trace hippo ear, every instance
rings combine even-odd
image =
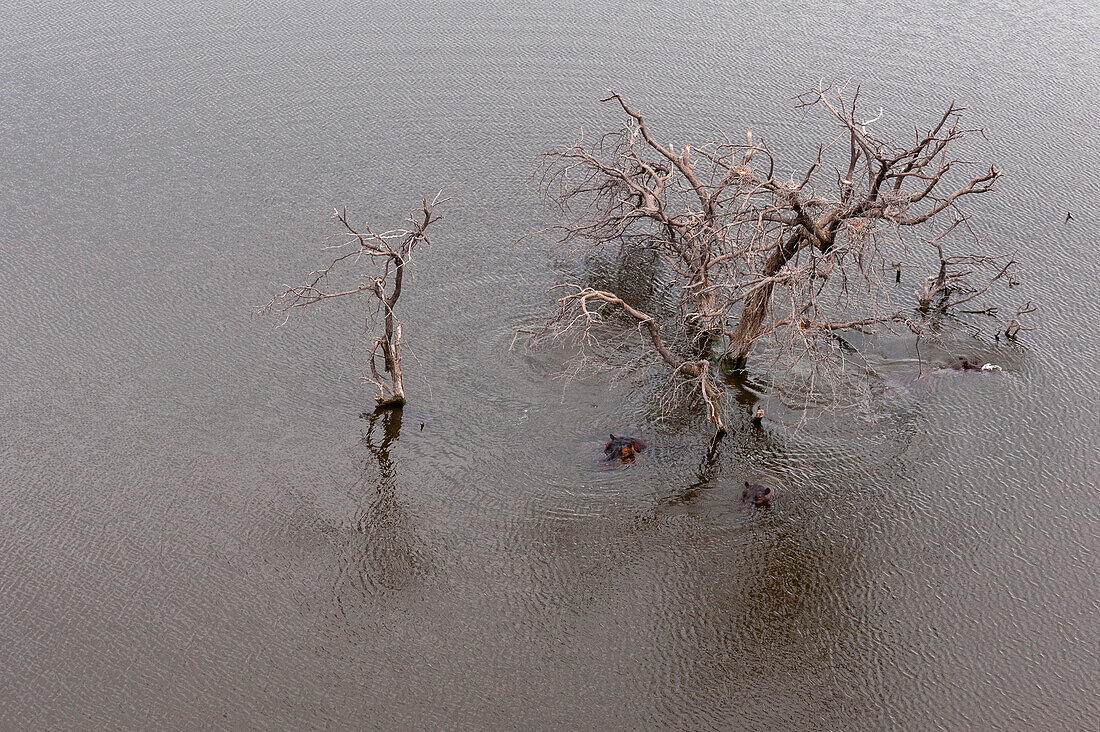
[[[746,489],[748,489],[750,484],[749,483],[748,481],[744,481],[744,485]]]
[[[616,439],[613,433],[610,433],[609,436],[611,440],[615,440]]]
[[[630,445],[632,450],[637,451],[644,449],[635,439],[630,439]]]

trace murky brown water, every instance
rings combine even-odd
[[[6,729],[256,728],[1100,729],[1097,452],[1098,403],[1097,258],[1100,10],[1091,2],[1054,2],[1037,11],[1000,0],[898,10],[879,3],[574,3],[563,7],[447,2],[431,4],[229,3],[169,11],[160,4],[6,3],[0,11],[0,240],[0,725]],[[772,419],[761,433],[740,422],[710,456],[701,416],[656,421],[645,380],[560,384],[555,354],[508,352],[511,333],[546,310],[544,290],[565,272],[615,278],[643,295],[654,289],[638,269],[615,261],[571,262],[520,236],[548,222],[530,180],[538,152],[617,119],[594,101],[613,84],[675,136],[746,126],[797,145],[805,136],[788,98],[819,79],[851,76],[899,121],[921,119],[955,96],[986,126],[1006,183],[980,212],[983,234],[1020,253],[1031,274],[1018,291],[1044,305],[1018,344],[989,345],[949,327],[945,338],[972,357],[1004,364],[1004,374],[913,379],[907,350],[884,346],[869,414],[823,413],[795,430],[799,415],[765,392]],[[334,204],[384,219],[442,188],[451,196],[446,218],[400,306],[423,371],[408,380],[412,403],[400,418],[359,419],[371,397],[356,383],[363,338],[355,307],[333,307],[278,328],[249,314],[281,283],[315,265]],[[626,470],[600,465],[601,438],[612,429],[643,436],[653,449]],[[780,487],[770,512],[738,511],[739,485],[760,478]]]

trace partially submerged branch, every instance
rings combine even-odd
[[[559,312],[543,329],[531,332],[537,339],[567,334],[591,346],[597,343],[597,329],[607,321],[608,310],[627,316],[635,323],[635,328],[646,334],[652,347],[671,370],[671,378],[681,378],[696,388],[708,411],[708,417],[720,433],[725,430],[720,404],[721,391],[710,380],[711,363],[704,359],[688,360],[677,358],[665,343],[658,324],[654,317],[633,307],[613,293],[566,283],[552,289],[567,289],[567,294],[558,298]]]

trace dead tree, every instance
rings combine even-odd
[[[376,409],[402,407],[406,402],[403,384],[401,353],[402,327],[394,311],[403,289],[406,269],[419,245],[429,244],[428,228],[442,217],[434,212],[441,202],[438,195],[430,202],[424,199],[420,208],[405,220],[405,226],[378,232],[368,222],[358,227],[351,225],[346,209],[334,211],[334,217],[341,225],[340,242],[325,249],[336,253],[324,268],[310,272],[306,284],[285,286],[259,312],[278,311],[289,317],[293,310],[336,298],[368,293],[374,305],[368,309],[367,326],[370,331],[381,325],[381,332],[375,336],[368,354],[363,379],[377,388]],[[357,286],[330,286],[330,278],[337,278],[337,267],[351,268],[362,267]],[[384,374],[379,371],[379,357]]]
[[[591,143],[583,139],[547,154],[544,181],[548,196],[568,218],[559,228],[563,241],[577,248],[607,246],[656,250],[672,275],[679,310],[673,317],[658,318],[613,293],[574,283],[563,284],[557,316],[536,333],[536,340],[578,337],[585,348],[596,346],[615,326],[633,328],[671,371],[673,382],[688,383],[706,406],[709,420],[722,431],[721,373],[743,368],[749,355],[764,341],[792,365],[805,360],[815,372],[827,363],[839,335],[848,330],[872,335],[887,326],[922,333],[921,310],[948,310],[976,298],[1016,268],[1012,257],[984,253],[962,207],[965,200],[993,189],[1001,174],[995,167],[976,164],[959,157],[960,142],[981,130],[962,125],[963,108],[953,103],[929,126],[904,143],[873,131],[885,112],[866,118],[859,109],[859,89],[818,87],[796,98],[803,114],[821,112],[833,130],[804,165],[781,167],[774,152],[748,128],[740,142],[724,136],[696,146],[662,143],[643,116],[614,91],[603,101],[616,104],[627,117],[622,128]],[[915,299],[899,296],[900,273],[925,271],[934,269]],[[967,251],[958,255],[945,254],[945,243],[962,237]],[[586,363],[598,362],[601,356],[588,353]]]

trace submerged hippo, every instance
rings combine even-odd
[[[982,366],[969,361],[963,357],[958,357],[948,364],[947,368],[960,371],[981,370]]]
[[[646,445],[637,439],[630,437],[617,437],[613,434],[609,434],[610,441],[606,443],[604,450],[605,456],[605,461],[633,462],[637,453],[646,449]]]
[[[770,505],[770,501],[773,495],[773,488],[760,484],[751,484],[745,481],[741,499],[743,505],[748,506],[766,507]]]
[[[1002,367],[996,364],[988,363],[981,365],[971,362],[962,357],[958,357],[947,366],[948,369],[965,371],[976,370],[987,372],[1002,371]]]

